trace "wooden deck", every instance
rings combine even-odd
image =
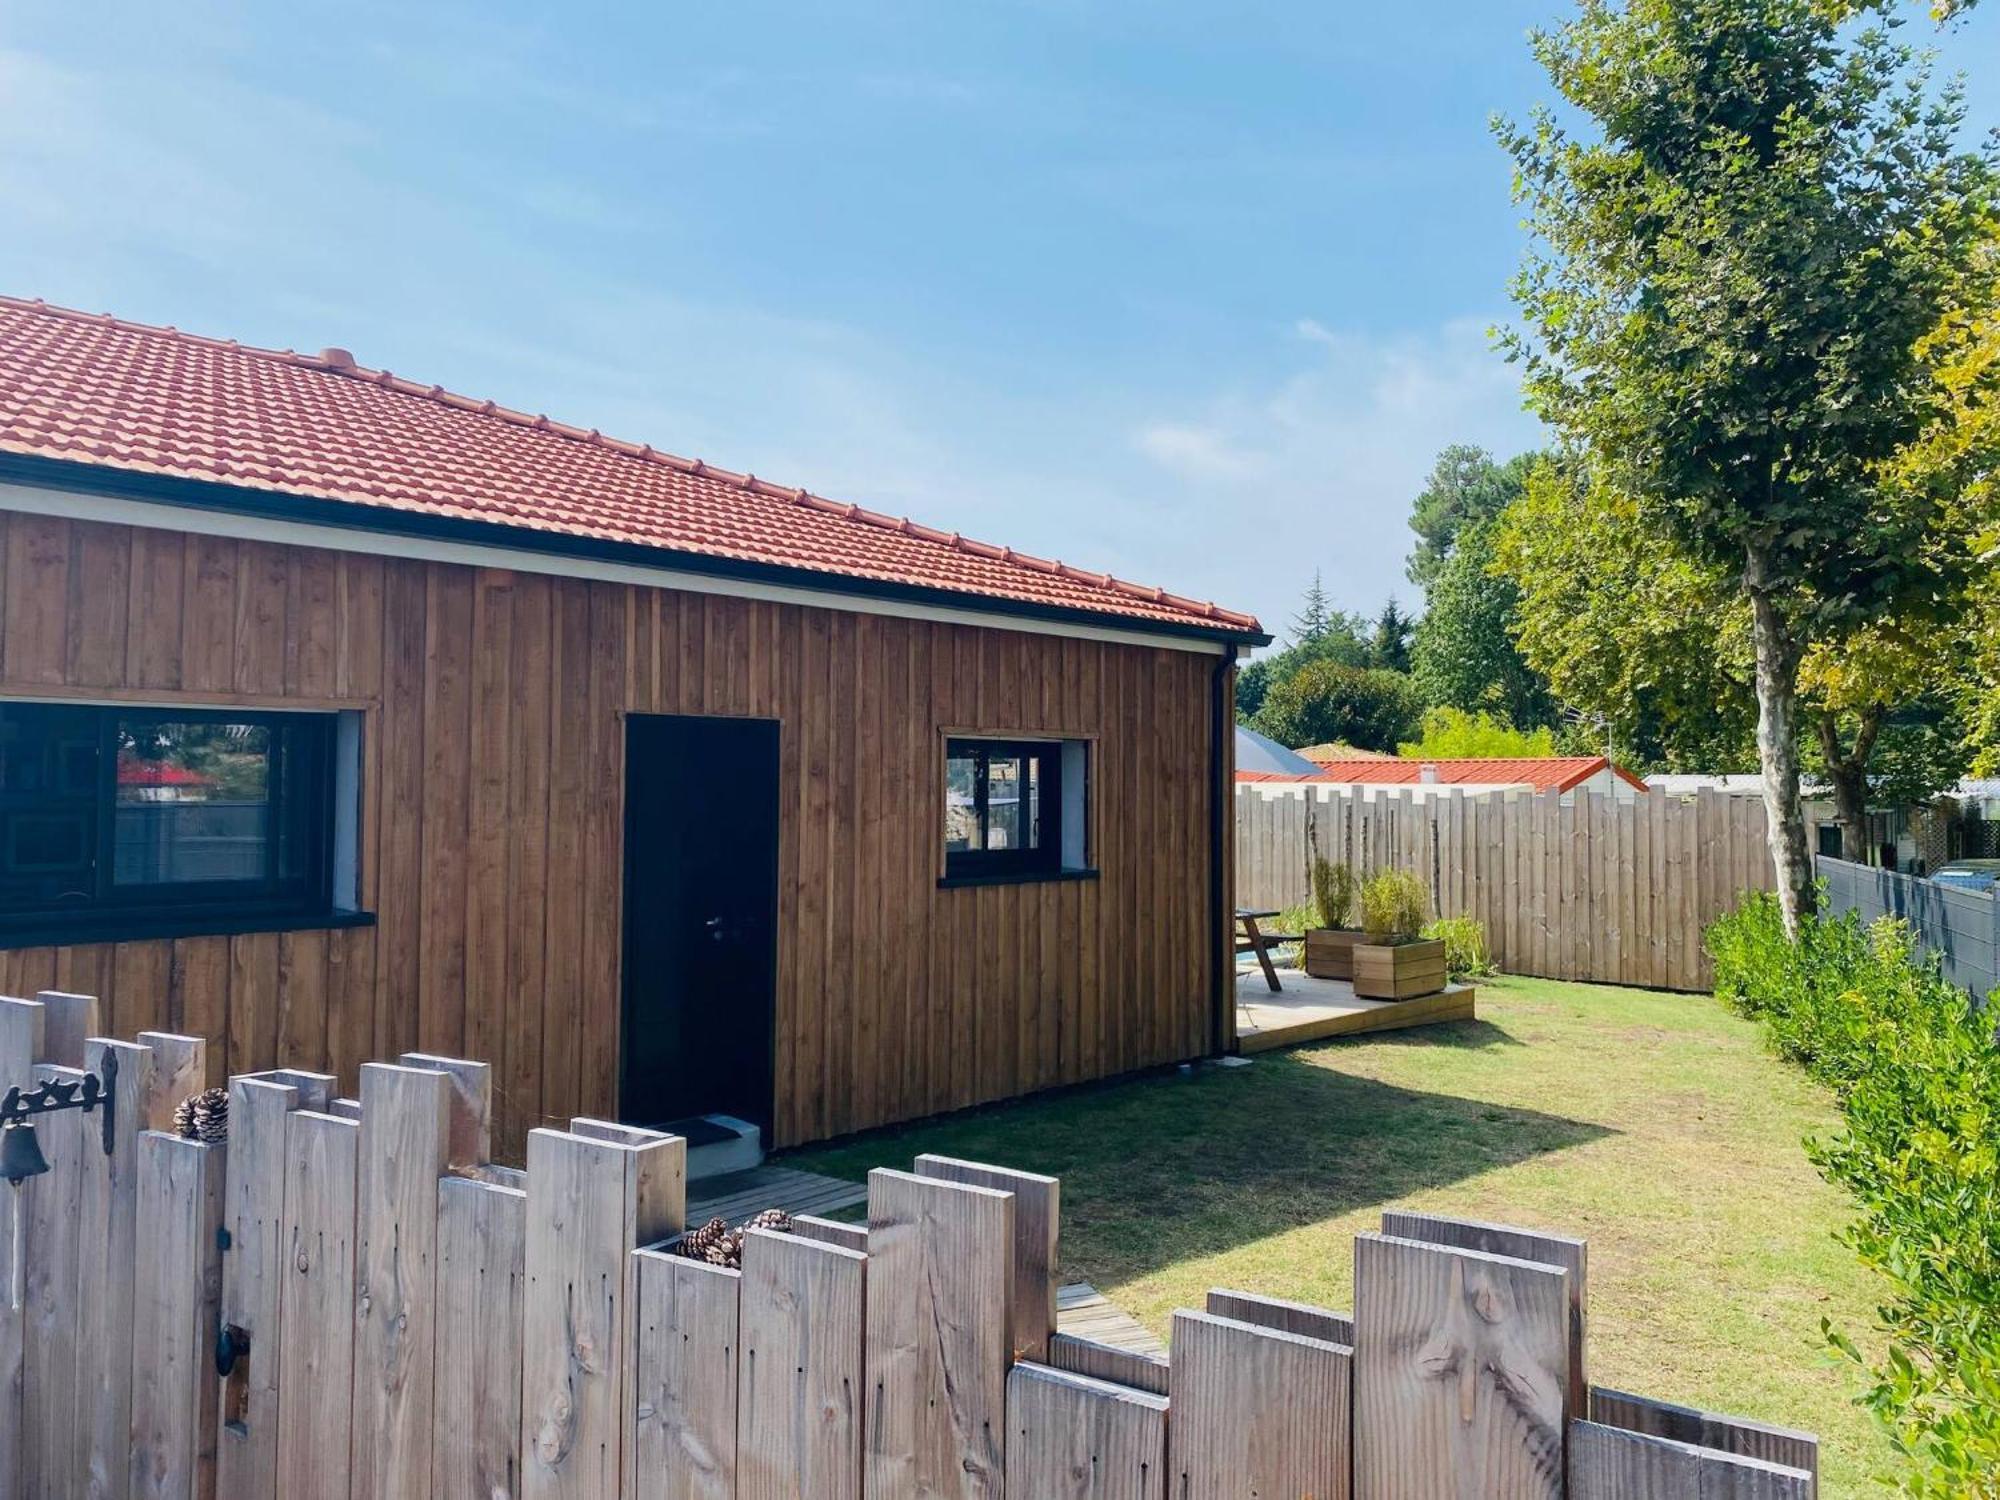
[[[868,1194],[865,1184],[781,1166],[767,1165],[747,1171],[698,1180],[688,1183],[687,1222],[691,1228],[719,1216],[734,1228],[765,1209],[778,1208],[789,1214],[834,1215],[841,1210],[866,1203]]]
[[[1237,979],[1238,1050],[1247,1054],[1338,1036],[1474,1019],[1476,987],[1452,984],[1440,993],[1398,1002],[1358,998],[1347,981],[1316,979],[1294,968],[1279,968],[1283,992],[1271,993],[1259,971],[1239,972]]]
[[[1131,1316],[1106,1299],[1089,1284],[1077,1283],[1058,1288],[1058,1331],[1151,1357],[1164,1358],[1167,1354],[1167,1345]]]

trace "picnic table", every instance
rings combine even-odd
[[[1283,940],[1279,935],[1267,935],[1260,929],[1259,922],[1281,915],[1277,910],[1256,910],[1239,908],[1234,911],[1237,931],[1235,950],[1238,954],[1250,952],[1255,954],[1271,992],[1282,992],[1282,986],[1270,958],[1268,948],[1271,942]]]

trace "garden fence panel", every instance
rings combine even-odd
[[[147,1057],[89,1038],[92,1063],[117,1050],[124,1079],[151,1080],[106,1158],[94,1121],[72,1110],[36,1122],[55,1169],[25,1186],[20,1324],[28,1334],[5,1495],[128,1495],[137,1500],[393,1495],[415,1500],[566,1495],[674,1500],[832,1500],[901,1497],[1250,1500],[1253,1495],[1534,1497],[1538,1500],[1704,1500],[1718,1493],[1797,1500],[1812,1496],[1818,1449],[1810,1436],[1585,1386],[1585,1244],[1556,1235],[1394,1211],[1356,1243],[1354,1315],[1216,1288],[1205,1312],[1177,1313],[1170,1357],[1145,1356],[1047,1329],[1046,1293],[1059,1265],[1058,1181],[981,1164],[925,1158],[916,1173],[871,1173],[869,1225],[749,1231],[739,1272],[675,1255],[685,1212],[684,1141],[601,1121],[532,1133],[526,1172],[482,1160],[489,1072],[448,1058],[366,1067],[358,1099],[336,1099],[328,1076],[281,1072],[233,1078],[227,1145],[151,1131],[204,1070],[182,1038],[155,1038]],[[0,1069],[54,1071],[41,1007],[0,1002]],[[1420,855],[1424,827],[1373,807],[1342,809],[1341,838]],[[129,1330],[82,1311],[130,1279]],[[106,1413],[128,1411],[123,1468],[106,1467]],[[1478,847],[1484,808],[1445,825],[1451,846]],[[128,1177],[135,1234],[113,1227]],[[84,1037],[60,1038],[83,1061]]]
[[[1829,905],[1834,912],[1856,911],[1865,923],[1890,915],[1906,922],[1919,943],[1938,958],[1944,978],[1984,1000],[2000,987],[2000,886],[1988,894],[1953,888],[1897,873],[1822,856],[1817,861],[1818,874],[1826,883]]]
[[[1386,868],[1406,869],[1426,882],[1433,916],[1472,916],[1483,924],[1490,957],[1507,973],[1690,991],[1709,989],[1713,971],[1702,945],[1702,930],[1749,891],[1772,887],[1761,802],[1705,791],[1689,799],[1651,792],[1625,800],[1580,790],[1564,798],[1523,792],[1425,795],[1406,789],[1365,793],[1352,788],[1308,783],[1293,789],[1250,784],[1237,788],[1234,837],[1237,905],[1287,911],[1310,901],[1313,857],[1350,865],[1363,878]]]

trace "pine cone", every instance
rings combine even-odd
[[[726,1222],[718,1216],[683,1236],[676,1247],[678,1253],[687,1258],[711,1262],[713,1249],[727,1241],[729,1232]]]
[[[745,1229],[755,1229],[786,1233],[791,1232],[792,1218],[788,1213],[780,1209],[773,1208],[762,1211],[750,1219],[745,1225]]]
[[[174,1108],[173,1121],[176,1133],[184,1138],[214,1144],[226,1142],[228,1130],[228,1095],[226,1089],[212,1088],[184,1099]]]
[[[209,1144],[221,1144],[226,1142],[228,1135],[229,1096],[224,1088],[212,1088],[197,1096],[193,1116],[196,1139]]]

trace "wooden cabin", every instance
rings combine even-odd
[[[653,1123],[715,1114],[753,1121],[781,1146],[1199,1056],[1227,1047],[1233,1022],[1229,814],[1234,660],[1263,637],[1254,619],[362,368],[343,350],[295,355],[0,298],[0,992],[96,992],[113,1035],[158,1027],[207,1035],[216,1075],[283,1065],[335,1071],[351,1090],[361,1061],[420,1049],[492,1060],[504,1143],[580,1112]]]

